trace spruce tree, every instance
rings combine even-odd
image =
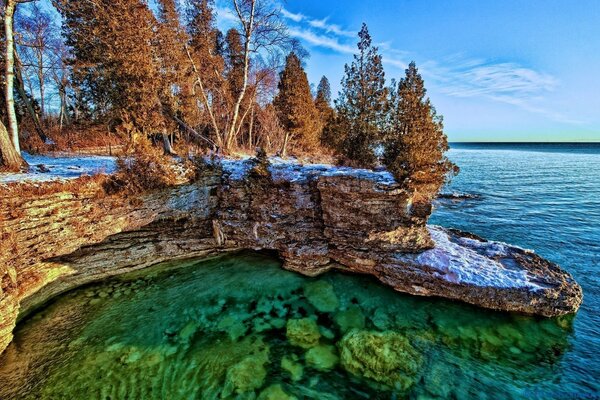
[[[448,173],[455,169],[454,165],[447,159],[444,153],[448,150],[447,138],[443,131],[443,118],[436,111],[427,97],[424,82],[413,61],[406,70],[406,74],[392,91],[391,101],[390,128],[385,141],[384,161],[387,166],[394,174],[399,181],[407,183],[430,197],[435,195],[445,180]]]
[[[314,104],[307,77],[300,60],[296,54],[292,52],[287,56],[284,70],[280,73],[279,92],[274,100],[274,104],[280,121],[286,132],[281,152],[285,157],[289,145],[293,144],[308,152],[314,150],[320,145],[320,133],[322,127],[318,111]]]
[[[347,162],[361,166],[372,167],[376,162],[375,148],[383,133],[388,105],[388,90],[385,85],[385,77],[381,56],[373,45],[367,26],[364,23],[359,34],[358,51],[351,64],[345,66],[345,75],[341,83],[343,87],[336,102],[337,119],[331,135],[337,136],[338,150],[345,157]]]

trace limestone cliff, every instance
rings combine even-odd
[[[98,181],[85,182],[75,193],[68,191],[46,194],[14,194],[10,187],[0,191],[0,235],[2,242],[0,257],[0,352],[9,344],[17,318],[56,295],[83,284],[170,259],[197,257],[245,248],[276,250],[284,262],[284,268],[314,276],[332,268],[373,275],[396,290],[413,294],[451,298],[494,309],[552,316],[575,312],[581,303],[581,289],[568,273],[531,252],[499,243],[489,242],[468,234],[425,225],[431,209],[429,204],[413,203],[414,196],[396,183],[389,173],[339,168],[323,165],[301,165],[279,160],[268,166],[251,160],[239,161],[224,160],[202,171],[195,181],[137,196],[106,195]]]

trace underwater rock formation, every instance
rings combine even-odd
[[[367,377],[387,386],[404,392],[414,384],[422,359],[419,353],[403,335],[393,331],[373,332],[357,330],[353,330],[342,338],[339,344],[341,356],[341,363],[346,370],[355,375]]]
[[[568,273],[531,252],[500,243],[490,242],[466,233],[426,225],[432,205],[414,201],[415,195],[397,183],[389,173],[321,165],[306,165],[280,160],[270,162],[222,160],[196,173],[195,181],[135,196],[107,195],[99,184],[92,182],[77,192],[39,193],[12,195],[10,188],[0,191],[0,235],[3,239],[0,257],[0,352],[9,343],[18,315],[23,315],[55,295],[84,284],[170,260],[207,256],[240,249],[275,250],[284,261],[284,268],[310,276],[315,276],[332,269],[373,275],[396,290],[417,295],[446,297],[493,309],[553,316],[576,312],[581,302],[582,290]],[[318,310],[330,312],[337,310],[336,298],[324,286],[308,289],[309,302]],[[336,321],[347,328],[360,327],[360,317],[347,309],[338,311]],[[233,325],[224,328],[232,338],[242,336],[244,331]]]

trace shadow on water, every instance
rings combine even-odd
[[[487,311],[447,301],[401,295],[369,278],[333,272],[312,280],[281,269],[279,261],[269,255],[246,252],[208,260],[170,263],[70,292],[20,323],[14,341],[0,359],[0,398],[98,398],[107,399],[164,398],[175,399],[204,398],[272,399],[301,398],[330,399],[386,399],[424,396],[450,398],[522,398],[528,389],[550,386],[557,377],[561,357],[569,346],[571,318],[545,319]]]

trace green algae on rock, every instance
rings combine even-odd
[[[319,370],[326,371],[333,369],[337,364],[339,360],[336,350],[335,346],[329,345],[317,345],[307,351],[305,356],[307,364],[312,367]]]
[[[321,336],[318,326],[315,320],[308,318],[304,318],[300,319],[292,319],[288,320],[286,334],[289,341],[292,345],[298,346],[304,348],[309,348],[317,345]]]
[[[340,350],[342,366],[349,372],[355,375],[371,379],[383,384],[389,387],[404,391],[413,385],[422,363],[422,357],[419,353],[409,342],[407,338],[393,331],[387,331],[383,332],[352,330],[338,343]]]
[[[250,356],[233,366],[228,370],[224,387],[222,397],[227,397],[233,394],[241,394],[259,389],[264,383],[267,373],[264,366],[268,361],[267,358],[260,356]]]

